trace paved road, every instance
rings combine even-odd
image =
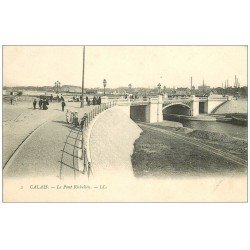
[[[66,137],[72,128],[65,123],[65,113],[51,105],[51,111],[48,110],[43,112],[50,112],[50,115],[46,115],[47,119],[40,119],[36,126],[38,125],[38,128],[28,136],[28,137],[21,145],[10,159],[3,172],[5,177],[40,177],[44,176],[59,177],[61,163],[60,163],[62,151]],[[69,167],[73,165],[72,155],[69,154],[64,156],[64,162],[68,164],[69,168],[65,164],[62,171],[62,177],[74,177],[74,170]],[[74,139],[72,139],[72,145],[68,144],[66,150],[72,154],[73,151]],[[93,107],[87,107],[81,110],[82,114]],[[25,120],[21,123],[25,125]],[[73,137],[75,137],[75,133],[72,133]],[[32,112],[29,109],[28,113]],[[32,111],[36,112],[40,111]]]

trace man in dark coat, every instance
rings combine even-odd
[[[41,109],[42,108],[43,100],[41,98],[39,101],[39,108]]]
[[[88,117],[86,113],[85,113],[80,122],[80,127],[82,132],[83,130],[83,128],[87,118]]]
[[[43,110],[47,110],[48,109],[46,100],[43,100],[42,103]]]
[[[36,109],[37,100],[35,99],[34,98],[33,105],[34,109]]]
[[[65,108],[66,104],[64,100],[61,102],[62,107],[62,111],[64,111],[64,106]]]

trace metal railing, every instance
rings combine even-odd
[[[80,171],[79,170],[76,165],[76,160],[74,159],[79,157],[76,155],[75,154],[77,148],[77,141],[79,141],[80,132],[82,132],[80,130],[73,127],[72,127],[69,133],[66,138],[66,140],[64,143],[64,147],[63,147],[61,156],[60,165],[59,178],[62,179],[63,171],[63,166],[65,166],[68,168],[72,169],[74,173],[74,178],[76,178],[76,173]],[[73,157],[71,158],[67,160],[65,156],[65,155],[69,155]],[[72,153],[68,151],[72,150],[72,146],[73,148],[73,149]],[[72,160],[73,158],[73,162],[70,161]]]
[[[91,173],[93,176],[93,173],[91,163],[90,153],[88,150],[87,141],[84,141],[88,139],[86,138],[84,138],[84,133],[87,129],[92,120],[98,115],[104,111],[110,108],[115,106],[117,104],[116,100],[112,100],[114,101],[109,101],[111,102],[101,104],[95,107],[89,112],[88,112],[84,123],[82,129],[82,135],[81,146],[82,154],[81,159],[83,162],[83,169],[82,173],[88,175],[88,177],[89,177]]]
[[[88,138],[84,138],[84,134],[89,126],[91,122],[97,115],[106,110],[116,105],[116,101],[112,101],[110,102],[95,106],[92,110],[88,112],[84,123],[82,129],[76,126],[72,126],[69,133],[66,138],[64,145],[61,156],[59,174],[59,178],[62,179],[63,175],[63,167],[67,167],[68,169],[72,169],[74,174],[74,178],[76,178],[78,172],[80,174],[85,174],[89,177],[93,173],[91,165],[90,153],[88,149],[88,141],[87,143]],[[83,162],[83,168],[80,169],[78,164],[78,158]],[[81,150],[81,156],[78,156],[78,151]]]

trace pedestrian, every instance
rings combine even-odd
[[[96,105],[96,97],[94,95],[93,100],[93,105]]]
[[[50,102],[54,101],[53,100],[53,95],[51,94],[50,98]]]
[[[43,102],[41,98],[39,101],[39,106],[40,110],[42,108],[42,104]]]
[[[36,109],[37,100],[35,99],[34,98],[33,105],[34,109]]]
[[[61,104],[62,106],[62,111],[64,111],[64,108],[66,105],[65,101],[63,100]]]
[[[74,112],[69,111],[69,123],[72,124],[73,124],[74,120]]]
[[[101,97],[99,95],[99,105],[101,105]]]
[[[74,113],[74,125],[76,128],[79,124],[78,117],[78,113],[76,110]]]
[[[87,116],[86,112],[82,118],[81,117],[80,126],[82,132],[83,130],[84,125],[86,122]]]
[[[89,99],[87,95],[86,97],[86,102],[87,104]]]
[[[43,100],[42,103],[42,108],[43,110],[47,110],[48,109],[46,100]]]
[[[71,116],[70,112],[71,113],[67,108],[66,113],[66,123],[69,124],[70,120],[70,114]]]

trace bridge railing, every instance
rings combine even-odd
[[[117,100],[115,100],[105,103],[103,103],[97,106],[93,109],[87,113],[84,123],[82,125],[82,131],[81,150],[81,159],[83,162],[83,168],[82,172],[83,174],[87,174],[88,176],[89,177],[91,173],[93,174],[91,163],[91,159],[89,149],[89,143],[88,138],[84,138],[84,134],[95,117],[104,111],[117,105]]]

